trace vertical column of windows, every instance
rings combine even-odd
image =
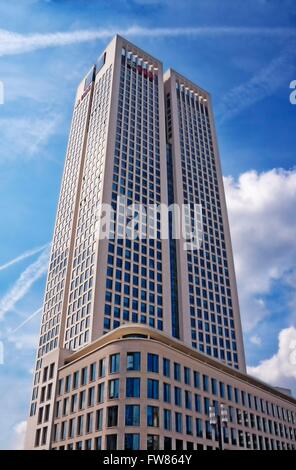
[[[206,353],[222,360],[233,366],[238,367],[237,349],[234,325],[231,293],[226,249],[216,166],[210,123],[206,100],[178,81],[176,88],[179,124],[184,204],[201,204],[202,208],[203,236],[203,244],[199,250],[187,253],[190,313],[192,346]]]
[[[157,236],[153,239],[145,237],[133,239],[119,235],[124,229],[126,221],[118,204],[118,197],[124,197],[126,205],[142,204],[145,209],[150,204],[160,204],[160,160],[158,74],[154,66],[134,53],[123,49],[121,60],[119,92],[115,148],[112,193],[112,205],[117,215],[115,237],[109,242],[104,315],[104,332],[115,328],[124,322],[137,322],[162,330],[163,326],[162,267],[162,248],[160,236],[160,220],[158,216],[156,223]]]
[[[74,350],[88,343],[90,339],[91,308],[94,284],[94,269],[96,242],[96,229],[100,215],[99,206],[102,197],[103,179],[106,148],[107,125],[110,102],[112,66],[109,67],[96,82],[95,86],[89,127],[85,161],[78,217],[76,231],[69,297],[65,331],[65,347]]]

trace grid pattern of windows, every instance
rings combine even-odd
[[[86,129],[91,98],[90,87],[85,97],[74,110],[73,120],[70,135],[67,153],[65,169],[62,186],[53,241],[46,290],[38,354],[39,357],[57,347],[60,321],[67,265],[69,256],[69,246],[71,235],[72,225],[76,199],[78,192],[79,176],[83,147],[86,133]]]
[[[159,129],[159,87],[157,69],[151,64],[126,49],[122,49],[118,106],[113,176],[112,195],[112,205],[117,215],[114,240],[109,240],[104,315],[104,332],[119,327],[122,322],[130,322],[146,324],[153,328],[163,330],[162,259],[162,245],[160,237],[160,219],[156,220],[157,228],[157,235],[156,239],[144,237],[134,240],[121,238],[119,234],[124,230],[125,217],[118,202],[118,197],[124,197],[128,206],[141,203],[146,209],[148,204],[160,204],[160,152]]]
[[[79,179],[83,157],[83,152],[87,131],[91,101],[91,85],[89,85],[84,92],[82,99],[77,104],[74,110],[68,146],[65,166],[58,208],[49,266],[41,325],[39,344],[38,349],[30,415],[34,415],[37,409],[37,401],[39,389],[38,385],[40,381],[40,370],[42,366],[42,357],[46,354],[59,346],[59,336],[67,270],[70,260],[70,247],[73,225],[74,214],[77,206],[77,194],[79,193],[80,177]]]
[[[213,405],[217,411],[222,402],[228,409],[228,426],[224,429],[223,442],[238,448],[253,449],[295,449],[296,431],[296,417],[295,412],[250,393],[239,386],[231,385],[178,362],[171,362],[166,358],[156,354],[132,353],[141,356],[141,371],[135,378],[135,372],[129,370],[129,353],[122,354],[112,354],[105,358],[107,376],[100,376],[101,367],[98,360],[87,368],[83,367],[74,372],[70,376],[65,374],[59,381],[55,413],[53,447],[63,448],[63,442],[73,439],[69,445],[76,445],[76,439],[86,439],[81,442],[84,449],[86,445],[96,448],[97,439],[103,437],[102,430],[107,432],[101,447],[110,450],[110,445],[118,445],[117,430],[119,416],[124,416],[126,431],[124,438],[124,448],[139,448],[140,435],[147,432],[147,449],[152,436],[157,437],[159,447],[161,440],[161,435],[165,437],[162,445],[170,439],[171,444],[182,449],[186,441],[195,448],[201,445],[218,447],[218,438],[209,422],[209,407]],[[79,376],[80,389],[75,388],[74,375]],[[163,369],[156,367],[151,370],[151,363],[163,365]],[[94,366],[97,372],[95,381],[91,381]],[[85,444],[89,434],[92,434],[90,444]],[[175,433],[181,434],[176,443]],[[165,375],[169,375],[171,379],[164,379]],[[113,436],[111,444],[109,435]],[[116,364],[122,364],[119,369]],[[119,374],[114,379],[114,373]]]
[[[187,252],[187,260],[190,318],[192,347],[225,362],[229,365],[238,368],[237,343],[232,302],[232,295],[229,274],[220,196],[212,133],[209,116],[208,105],[204,97],[189,89],[186,85],[177,80],[176,87],[180,147],[184,204],[200,204],[202,208],[203,242],[199,250]],[[191,214],[193,224],[194,209]]]
[[[74,350],[88,343],[90,339],[91,307],[94,285],[93,281],[94,271],[96,242],[95,240],[97,224],[100,216],[98,206],[102,198],[103,180],[105,160],[105,153],[111,84],[112,66],[109,67],[96,82],[93,97],[87,144],[80,199],[78,218],[75,236],[75,244],[72,268],[68,307],[66,319],[65,338],[65,347]]]

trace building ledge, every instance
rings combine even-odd
[[[229,376],[243,381],[249,384],[274,395],[296,406],[296,399],[276,388],[249,375],[228,366],[223,363],[192,348],[188,345],[177,339],[173,338],[162,332],[145,326],[134,324],[126,324],[106,334],[79,350],[72,353],[65,359],[64,364],[60,369],[62,369],[75,362],[112,343],[134,339],[141,341],[155,341],[170,348],[196,360],[197,361],[207,365],[211,368],[224,373]]]

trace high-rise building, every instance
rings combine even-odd
[[[195,349],[214,357],[240,370],[245,371],[245,361],[237,291],[223,184],[210,98],[209,94],[173,70],[169,70],[165,76],[165,100],[166,108],[168,165],[172,176],[172,200],[178,205],[185,205],[199,204],[202,209],[202,224],[203,242],[198,250],[183,250],[184,239],[180,238],[176,243],[176,278],[183,280],[178,285],[178,300],[176,328],[178,337]]]
[[[295,448],[296,432],[296,401],[285,393],[246,375],[243,343],[231,244],[219,157],[209,94],[173,70],[163,76],[162,63],[123,38],[116,36],[78,87],[72,122],[50,259],[25,448],[53,449],[193,449],[226,447],[230,448],[274,449]],[[165,218],[159,209],[151,215],[150,208],[172,206],[186,207],[185,226],[196,226],[196,207],[200,208],[198,223],[199,249],[187,249],[188,233],[183,231],[175,237],[176,221],[171,210]],[[228,422],[220,433],[215,421],[220,412]],[[107,217],[108,207],[115,218]],[[108,236],[101,236],[107,227]],[[150,228],[143,235],[142,227]],[[167,231],[162,230],[166,219]]]

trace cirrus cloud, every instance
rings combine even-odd
[[[196,27],[166,27],[148,28],[136,25],[123,29],[118,27],[94,30],[79,30],[67,32],[61,32],[25,35],[5,30],[0,30],[0,56],[24,53],[43,48],[81,43],[112,38],[116,34],[131,37],[163,38],[174,37],[197,37],[201,36],[206,37],[229,36],[254,36],[276,38],[285,38],[296,37],[296,31],[292,28],[288,28],[276,27],[272,28],[268,27],[232,27],[226,26],[210,27],[206,26]]]

